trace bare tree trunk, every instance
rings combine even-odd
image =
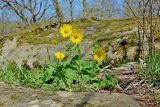
[[[74,0],[69,0],[70,8],[70,15],[72,21],[73,19],[73,4]]]
[[[131,15],[133,14],[133,12],[131,14],[130,11],[133,11],[133,9],[131,5],[131,1],[130,0],[124,0],[124,7],[126,8],[124,9],[124,15],[125,15],[125,17],[131,17]],[[134,14],[135,14],[135,13]],[[135,15],[134,15],[135,16]]]
[[[146,30],[145,29],[146,25],[145,24],[146,21],[145,14],[147,12],[143,11],[142,16],[143,17],[142,20],[142,27],[143,35],[141,39],[142,44],[141,44],[142,58],[140,59],[144,60],[145,58],[143,57],[145,57],[144,53],[145,55],[144,50],[144,46],[145,32]],[[142,0],[143,4],[142,2],[143,5],[142,6],[143,10],[145,10],[145,2],[146,1]]]
[[[111,18],[113,13],[112,5],[112,1],[110,0],[108,0],[108,17]]]
[[[155,38],[153,26],[153,11],[152,7],[153,3],[153,0],[149,0],[149,16],[150,30],[150,35],[151,49],[151,55],[154,55],[156,50],[155,47]]]
[[[87,10],[87,0],[83,0],[83,17],[86,18]]]
[[[101,7],[102,5],[101,10],[102,8],[101,17],[105,18],[105,14],[106,6],[106,1],[104,0],[101,1]]]
[[[58,2],[58,0],[53,0],[53,4],[55,8],[58,18],[59,21],[62,22],[64,18],[62,12],[60,8],[60,6]]]

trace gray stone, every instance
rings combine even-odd
[[[89,28],[86,28],[84,32],[85,32],[85,35],[93,35],[95,31],[96,30],[92,27],[87,27]]]
[[[32,106],[28,106],[31,107],[41,107],[38,105],[30,105]]]
[[[138,32],[138,28],[136,27],[131,30],[123,32],[124,33],[120,32],[114,33],[113,36],[121,35],[124,34],[122,35],[127,35],[132,34]]]
[[[2,56],[6,58],[8,56],[9,56],[12,51],[14,51],[14,50],[17,46],[17,38],[12,39],[14,40],[9,40],[9,39],[5,41],[5,43],[3,45],[2,52]]]
[[[76,92],[78,93],[70,92],[59,91],[57,92],[46,92],[42,90],[31,89],[25,88],[18,88],[7,85],[3,83],[1,84],[0,82],[0,101],[3,102],[4,106],[2,107],[13,107],[13,103],[14,105],[14,107],[140,107],[138,103],[138,102],[135,101],[133,96],[126,95],[121,93],[113,93],[105,92],[107,93],[89,92]],[[15,99],[10,99],[10,95],[18,95],[18,97],[15,101]],[[36,96],[33,96],[33,94],[36,94]]]
[[[45,100],[40,103],[48,105],[50,104],[54,101],[51,100]]]
[[[79,93],[75,94],[74,100],[70,106],[73,107],[84,107],[82,106],[89,107],[87,106],[96,107],[140,107],[138,103],[128,96],[124,94],[114,93],[111,94],[107,93],[93,93],[88,92],[86,93]],[[68,105],[67,107],[69,107]]]
[[[62,104],[54,103],[52,103],[52,105],[51,103],[49,107],[63,107]]]
[[[23,64],[24,61],[26,61],[28,66],[30,66],[30,68],[33,68],[34,63],[37,62],[40,64],[45,64],[49,62],[49,60],[46,61],[46,59],[49,59],[49,57],[54,60],[54,53],[57,51],[62,51],[62,53],[64,49],[62,49],[68,45],[66,44],[70,44],[72,42],[68,41],[65,41],[60,43],[56,46],[50,45],[51,44],[46,44],[32,45],[28,43],[25,43],[20,46],[17,46],[16,38],[12,40],[7,40],[4,45],[2,49],[2,56],[1,55],[0,60],[2,58],[8,61],[12,61],[16,62],[18,66],[22,64]],[[87,59],[92,59],[92,53],[91,49],[92,45],[92,42],[84,41],[80,44],[84,51],[82,54],[83,57]],[[76,52],[71,52],[70,56],[77,54]],[[69,54],[69,52],[64,52],[66,55],[67,57]],[[12,46],[7,46],[10,45]],[[1,63],[2,60],[0,62]],[[1,64],[0,65],[1,67]]]
[[[45,63],[44,59],[48,58],[48,53],[49,51],[49,55],[52,57],[54,57],[54,53],[59,50],[62,50],[62,47],[66,45],[67,43],[65,42],[55,47],[55,46],[47,44],[33,45],[26,43],[22,44],[22,45],[17,47],[17,43],[16,40],[18,39],[14,39],[11,41],[12,40],[7,40],[4,44],[2,50],[2,55],[3,59],[7,60],[8,61],[14,61],[19,65],[21,65],[22,64],[24,60],[26,60],[28,65],[32,68],[33,67],[33,63],[37,61],[41,64],[44,64]],[[47,51],[48,48],[48,52]]]
[[[136,73],[142,70],[142,65],[141,65],[137,62],[130,62],[128,63],[123,65],[120,67],[112,68],[109,70],[118,74],[131,74]]]
[[[117,57],[116,53],[113,52],[113,48],[111,47],[109,47],[109,51],[107,53],[107,58],[115,60],[117,59]]]
[[[129,56],[129,59],[134,60],[134,59],[137,54],[136,50],[138,49],[135,47],[129,47],[129,49],[127,51],[127,56]]]
[[[38,103],[40,101],[37,99],[34,100],[29,102],[28,104],[30,104],[30,105]]]
[[[68,97],[72,96],[72,93],[70,92],[58,91],[57,94],[61,97]]]

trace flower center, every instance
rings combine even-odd
[[[73,37],[76,39],[78,39],[78,36],[76,35]]]
[[[66,34],[69,32],[66,30],[63,32]]]
[[[98,52],[97,57],[101,57],[101,54],[99,53]]]

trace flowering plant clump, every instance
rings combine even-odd
[[[94,89],[94,90],[98,90],[102,88],[114,87],[117,83],[116,78],[115,80],[114,75],[108,74],[107,73],[103,79],[102,79],[98,76],[101,72],[100,63],[101,65],[104,59],[105,61],[106,54],[104,50],[100,48],[95,49],[95,51],[93,51],[93,60],[85,60],[82,55],[83,51],[80,44],[83,41],[84,35],[82,31],[78,29],[74,29],[71,25],[67,24],[65,24],[60,27],[60,34],[65,38],[69,38],[69,39],[74,45],[75,46],[71,49],[75,54],[71,56],[73,57],[65,57],[65,54],[61,51],[63,50],[59,50],[56,52],[54,54],[56,60],[50,58],[49,53],[48,54],[49,59],[50,63],[49,64],[44,66],[40,66],[38,70],[37,69],[35,70],[39,73],[33,72],[29,72],[27,68],[24,66],[20,66],[20,68],[16,68],[15,66],[11,67],[5,67],[3,75],[5,81],[10,81],[17,84],[18,83],[26,84],[33,87],[47,87],[47,89],[59,90],[80,91]],[[53,45],[57,44],[57,40],[52,40]],[[13,70],[14,67],[17,70]],[[36,73],[34,74],[28,74],[30,73]]]
[[[65,56],[64,53],[60,52],[59,51],[55,53],[55,57],[59,60],[58,63],[54,62],[53,61],[51,65],[48,69],[47,68],[45,72],[48,72],[49,75],[45,76],[48,77],[47,81],[53,81],[56,87],[58,86],[58,88],[63,89],[74,89],[80,91],[88,89],[98,89],[108,87],[113,87],[115,86],[117,81],[115,80],[113,75],[108,74],[104,77],[107,79],[101,79],[97,76],[101,71],[101,69],[99,67],[99,62],[101,62],[105,59],[106,55],[105,51],[104,50],[100,48],[95,50],[93,53],[93,60],[88,61],[84,59],[83,58],[81,54],[82,54],[82,49],[80,45],[81,42],[83,41],[84,35],[82,31],[78,29],[74,29],[71,25],[67,24],[65,24],[60,27],[60,32],[63,38],[64,36],[64,38],[68,37],[70,41],[74,44],[75,44],[75,48],[72,49],[72,51],[76,51],[78,53],[73,56],[74,57],[69,57],[64,60],[63,60]]]

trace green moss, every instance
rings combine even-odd
[[[102,42],[107,41],[107,45],[112,39],[116,39],[117,38],[113,37],[113,34],[119,32],[124,32],[130,30],[135,26],[136,26],[136,20],[131,19],[115,18],[111,18],[113,19],[102,20],[94,21],[90,20],[78,21],[74,21],[70,23],[76,28],[85,30],[88,27],[93,27],[95,30],[94,37],[93,35],[89,35],[85,36],[85,39],[88,39],[94,41],[99,41],[103,40],[104,41]],[[53,22],[50,21],[45,21],[47,22],[43,22],[35,24],[29,27],[26,27],[21,30],[20,30],[15,33],[8,35],[9,36],[2,39],[0,38],[1,42],[2,40],[4,41],[0,43],[0,49],[3,45],[5,40],[9,38],[9,39],[13,39],[14,37],[18,37],[18,45],[20,45],[24,43],[28,43],[36,45],[37,44],[51,44],[51,41],[53,38],[58,40],[60,42],[65,40],[67,39],[62,38],[59,33],[58,29],[52,29],[44,30],[38,34],[36,34],[35,30],[40,27],[43,26],[47,25]],[[52,33],[56,36],[51,37],[47,37],[47,36]],[[108,33],[104,33],[105,30],[109,30],[109,32]]]

